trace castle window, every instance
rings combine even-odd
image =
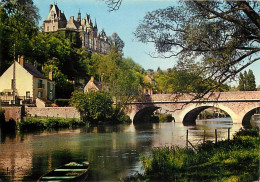
[[[53,32],[55,30],[55,26],[53,26]]]
[[[89,48],[92,48],[91,39],[89,39]]]
[[[49,26],[47,26],[47,31],[49,31]]]

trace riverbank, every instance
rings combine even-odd
[[[209,142],[201,144],[196,147],[196,151],[190,148],[183,148],[174,146],[170,147],[154,148],[151,155],[145,155],[141,156],[141,160],[144,170],[144,175],[140,174],[126,178],[125,181],[162,181],[160,180],[169,181],[246,181],[253,181],[258,179],[259,165],[259,131],[257,127],[253,129],[249,130],[242,129],[235,134],[232,140],[221,141],[216,144]]]
[[[21,131],[34,131],[48,129],[74,128],[87,125],[86,124],[86,123],[79,119],[73,119],[59,118],[55,118],[37,117],[28,117],[23,120],[17,124],[17,129],[19,129]]]

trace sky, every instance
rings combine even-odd
[[[60,10],[65,13],[67,20],[69,20],[70,16],[74,16],[76,18],[79,11],[81,12],[81,18],[85,17],[86,13],[91,15],[90,16],[93,23],[96,19],[99,33],[103,28],[108,36],[111,36],[115,31],[119,36],[123,40],[125,44],[124,50],[124,57],[128,57],[132,58],[135,62],[140,64],[144,69],[152,69],[156,71],[159,66],[161,70],[165,70],[174,66],[177,61],[173,59],[153,58],[148,54],[155,51],[153,44],[145,44],[137,41],[134,35],[135,30],[147,12],[155,10],[161,8],[165,8],[172,5],[177,1],[173,0],[123,0],[122,4],[119,10],[110,12],[107,6],[103,0],[37,0],[33,0],[35,4],[39,9],[39,12],[42,19],[39,21],[40,26],[43,25],[43,21],[46,19],[49,12],[49,5],[54,3],[57,4]],[[260,61],[253,64],[245,70],[252,69],[256,79],[256,86],[260,85]],[[231,85],[236,85],[236,82],[232,82]]]

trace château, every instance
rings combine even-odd
[[[94,26],[92,20],[91,21],[90,16],[88,13],[82,20],[81,18],[81,14],[79,10],[78,15],[76,19],[72,15],[68,21],[67,20],[65,14],[58,8],[57,4],[50,4],[49,13],[45,21],[44,22],[44,32],[58,32],[56,31],[74,32],[79,33],[79,35],[81,42],[81,46],[90,52],[95,52],[103,54],[105,54],[110,50],[110,46],[109,39],[106,35],[106,34],[103,28],[101,32],[98,32],[97,24],[95,19]]]

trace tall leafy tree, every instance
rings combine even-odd
[[[196,65],[197,74],[205,80],[212,79],[218,84],[210,85],[202,92],[206,93],[230,79],[234,78],[235,75],[251,64],[260,59],[259,53],[260,51],[260,36],[259,32],[260,24],[260,1],[180,1],[172,6],[147,13],[142,22],[138,27],[135,33],[136,38],[140,41],[146,43],[151,42],[155,44],[156,52],[165,57],[174,57],[178,58],[177,65],[179,69],[190,71]],[[121,1],[117,1],[120,5]]]
[[[238,90],[241,91],[254,91],[258,90],[256,88],[255,77],[252,70],[250,68],[249,71],[244,71],[244,73],[240,73],[239,77],[239,81]]]
[[[117,33],[113,33],[109,40],[110,40],[111,46],[112,44],[112,50],[113,48],[116,49],[118,51],[122,52],[121,53],[123,52],[124,44],[123,40],[121,39]]]
[[[252,70],[250,68],[247,75],[247,83],[248,85],[247,90],[252,91],[256,91],[256,86],[255,77]]]
[[[0,8],[0,30],[1,28],[0,35],[0,75],[8,67],[15,56],[19,54],[22,54],[26,56],[31,54],[31,51],[29,43],[31,38],[36,34],[38,30],[37,26],[40,18],[37,7],[34,5],[32,0],[2,0],[0,3],[1,7]]]
[[[112,116],[113,111],[112,106],[113,102],[111,97],[109,93],[104,91],[96,92],[91,92],[83,93],[79,91],[74,91],[72,95],[70,103],[75,107],[76,107],[83,117],[84,117],[89,121],[97,124],[98,121],[105,121],[109,120]]]

